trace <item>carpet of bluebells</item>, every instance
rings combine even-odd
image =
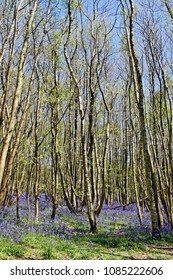
[[[62,240],[66,239],[69,240],[75,235],[88,233],[89,227],[87,216],[85,212],[77,214],[70,213],[66,206],[62,206],[57,209],[55,221],[51,221],[50,217],[51,217],[52,208],[51,201],[46,198],[45,194],[41,194],[39,200],[39,222],[35,224],[34,213],[34,201],[33,197],[30,197],[31,211],[31,221],[29,225],[27,223],[27,215],[26,198],[24,194],[19,198],[20,212],[20,220],[17,220],[16,215],[16,205],[14,204],[8,208],[0,209],[0,237],[10,238],[19,244],[22,237],[32,232],[47,235],[57,236]],[[134,204],[128,206],[123,211],[122,207],[115,209],[111,209],[119,205],[116,203],[110,206],[104,205],[101,213],[97,220],[98,220],[98,229],[101,235],[107,235],[114,234],[117,236],[130,236],[136,239],[145,238],[145,236],[151,235],[151,226],[150,215],[146,210],[143,214],[143,226],[140,225],[137,214],[136,205]],[[170,234],[173,238],[173,232],[171,232],[166,224],[162,232]]]

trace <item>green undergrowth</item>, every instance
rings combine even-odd
[[[46,235],[38,233],[31,233],[22,237],[20,243],[18,243],[6,238],[0,238],[0,259],[55,259],[60,260],[77,259],[81,260],[92,259],[102,260],[121,259],[119,260],[128,259],[173,259],[173,246],[172,239],[167,235],[163,235],[160,240],[152,240],[150,235],[141,236],[141,238],[137,240],[132,236],[124,237],[126,236],[116,236],[116,234],[105,235],[103,234],[76,234],[70,238],[65,236],[63,240],[55,235]]]
[[[113,219],[110,213],[100,218],[99,227],[99,232],[96,234],[90,234],[88,231],[88,222],[82,214],[70,216],[68,213],[59,212],[58,221],[58,229],[55,223],[48,224],[46,228],[52,228],[54,233],[49,234],[44,231],[44,233],[38,232],[30,232],[25,234],[21,234],[20,238],[16,242],[15,235],[13,239],[5,237],[0,237],[0,259],[17,259],[40,260],[52,259],[61,260],[118,260],[141,259],[151,259],[155,260],[160,259],[173,259],[173,236],[168,232],[162,233],[161,237],[157,239],[153,239],[150,233],[136,227],[133,224],[129,225],[127,221],[119,216],[118,219]],[[22,227],[26,224],[26,220],[19,220],[16,225],[17,233],[19,234]],[[38,222],[41,226],[42,221]]]

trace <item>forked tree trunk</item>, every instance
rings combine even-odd
[[[152,235],[156,237],[159,233],[158,224],[158,198],[157,185],[152,183],[155,183],[154,173],[152,169],[151,161],[148,149],[147,136],[144,108],[144,93],[143,89],[142,76],[139,69],[139,64],[137,56],[134,47],[134,4],[132,0],[129,0],[130,7],[129,24],[129,28],[127,23],[126,12],[123,4],[121,0],[124,13],[123,12],[126,32],[127,44],[128,44],[129,54],[131,65],[131,69],[133,74],[135,93],[136,100],[139,116],[139,120],[140,132],[142,144],[142,151],[144,160],[145,174],[145,183],[147,190],[149,202],[149,206],[151,215],[152,227]]]
[[[92,187],[89,176],[88,163],[88,159],[86,142],[85,131],[85,112],[83,107],[81,91],[80,90],[80,86],[76,77],[68,55],[67,52],[67,48],[71,34],[72,22],[73,22],[71,8],[71,0],[69,0],[68,3],[68,9],[69,25],[67,37],[66,41],[64,45],[64,54],[70,74],[72,78],[76,88],[77,97],[79,109],[81,124],[81,136],[82,156],[82,160],[84,172],[84,181],[86,193],[86,201],[88,210],[87,210],[89,222],[90,224],[90,232],[96,233],[97,229],[96,216],[95,217],[94,209],[92,191]]]

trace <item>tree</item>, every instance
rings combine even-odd
[[[23,41],[21,49],[19,56],[17,75],[15,88],[11,105],[11,110],[9,114],[9,124],[8,122],[5,135],[3,135],[3,139],[1,147],[0,158],[0,203],[2,203],[4,196],[6,190],[3,185],[4,176],[6,167],[6,163],[8,155],[11,149],[10,145],[11,143],[12,137],[14,134],[15,127],[17,120],[18,112],[21,100],[21,97],[24,80],[24,74],[27,56],[28,44],[29,39],[32,25],[35,13],[38,5],[38,1],[34,1],[31,6],[32,12],[27,15],[26,22],[26,27]],[[11,62],[13,58],[14,54],[14,47],[16,39],[17,25],[18,17],[21,5],[23,1],[21,1],[16,11],[16,5],[14,5],[14,13],[16,13],[14,20],[15,23],[13,32],[14,32],[12,44],[12,49],[9,49],[9,62],[7,74],[7,78],[6,83],[4,88],[3,103],[1,111],[1,123],[3,127],[5,123],[3,119],[3,115],[4,109],[7,105],[7,100],[9,89],[9,84],[11,72],[10,70],[11,66]],[[17,149],[13,149],[14,152]]]
[[[160,223],[159,218],[159,210],[158,193],[156,181],[154,171],[152,165],[150,156],[148,148],[147,134],[145,118],[144,105],[144,92],[143,88],[142,77],[139,66],[139,63],[134,46],[134,5],[133,1],[129,0],[129,8],[128,6],[129,14],[129,23],[127,23],[127,19],[126,12],[123,2],[121,1],[123,12],[124,22],[126,33],[127,42],[129,51],[129,55],[131,66],[131,70],[133,74],[133,79],[135,92],[135,96],[138,110],[139,118],[140,130],[142,146],[142,150],[144,159],[145,174],[146,186],[149,200],[149,204],[151,216],[152,224],[152,235],[157,236],[159,231],[158,230],[158,224]]]

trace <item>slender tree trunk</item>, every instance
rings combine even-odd
[[[0,198],[4,199],[3,198],[5,191],[2,187],[4,173],[6,166],[6,161],[10,145],[10,144],[14,130],[15,124],[16,124],[16,120],[18,108],[20,102],[23,84],[24,78],[24,72],[27,54],[28,45],[28,41],[32,25],[33,20],[37,7],[38,1],[34,1],[34,3],[33,8],[28,21],[24,40],[22,48],[20,55],[19,65],[17,77],[17,82],[14,96],[12,106],[9,124],[8,130],[6,135],[4,139],[0,155]],[[1,199],[0,204],[3,203]]]
[[[129,0],[130,8],[129,23],[129,27],[128,29],[126,16],[125,14],[124,5],[122,4],[124,12],[124,19],[126,31],[126,36],[129,50],[129,54],[131,63],[131,68],[133,75],[135,91],[137,105],[139,116],[139,120],[140,130],[142,145],[142,150],[144,159],[145,173],[145,181],[148,194],[152,225],[152,235],[157,236],[159,232],[158,227],[158,198],[157,185],[155,184],[155,180],[153,170],[151,174],[152,166],[151,161],[148,149],[147,136],[144,108],[144,94],[143,89],[142,76],[139,69],[139,64],[137,56],[134,47],[134,33],[133,35],[134,29],[134,4],[132,0]]]
[[[88,162],[87,149],[85,133],[85,113],[83,108],[81,92],[80,91],[80,87],[69,59],[67,52],[67,45],[68,45],[71,33],[72,23],[73,22],[71,8],[71,0],[69,0],[68,3],[69,29],[66,41],[64,45],[64,54],[71,76],[76,87],[77,93],[79,110],[80,114],[81,124],[81,141],[83,162],[84,174],[84,181],[86,190],[87,206],[88,210],[87,210],[89,222],[90,222],[90,232],[94,233],[95,232],[97,231],[96,217],[95,216],[93,204],[92,199],[93,199],[92,192],[92,188],[91,183],[89,177]]]

